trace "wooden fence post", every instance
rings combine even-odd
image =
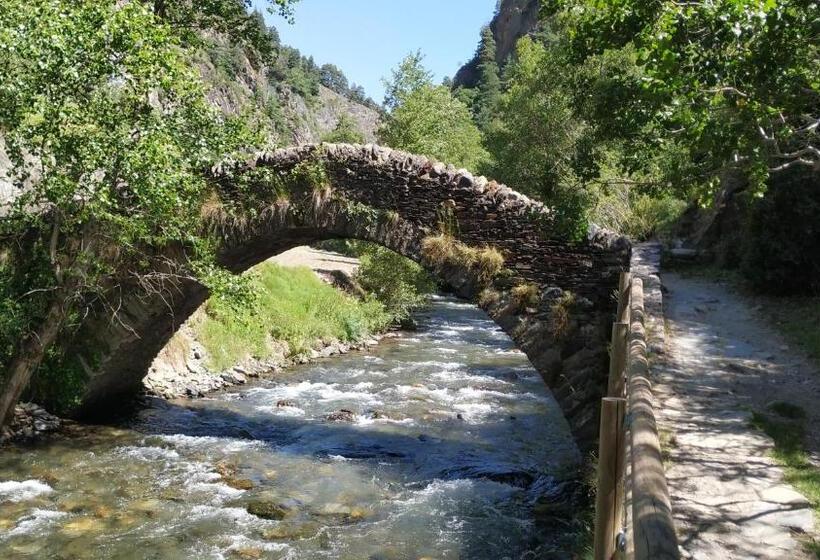
[[[621,272],[619,277],[618,300],[618,305],[616,318],[616,322],[630,324],[631,300],[631,292],[632,274],[629,272]]]
[[[610,363],[607,396],[612,397],[623,397],[625,389],[625,375],[627,362],[629,326],[626,322],[618,322],[613,324],[612,331],[610,349]]]
[[[606,397],[602,399],[599,441],[594,548],[594,560],[610,560],[615,550],[615,539],[619,529],[623,508],[624,431],[623,427],[626,403],[624,398]]]

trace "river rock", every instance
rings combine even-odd
[[[304,522],[294,522],[290,523],[286,522],[279,523],[276,527],[264,530],[262,534],[263,538],[267,540],[295,540],[309,538],[315,535],[321,526],[317,523],[312,521],[306,521]]]
[[[286,517],[289,513],[287,509],[271,501],[259,499],[251,502],[246,507],[248,513],[264,519],[280,520]]]
[[[240,490],[247,490],[251,489],[256,485],[249,479],[233,477],[229,476],[227,477],[223,477],[222,481],[228,486],[235,489]]]
[[[91,532],[95,532],[100,530],[104,527],[100,520],[100,519],[92,517],[79,517],[79,518],[69,521],[61,526],[60,531],[68,536],[75,537]]]
[[[242,547],[231,550],[231,556],[236,558],[251,559],[258,559],[263,557],[264,552],[262,549],[253,547]]]
[[[331,413],[326,416],[327,420],[335,422],[352,422],[355,418],[355,414],[353,411],[346,409],[341,409]]]
[[[286,399],[281,399],[276,402],[276,407],[279,408],[292,407],[296,407],[297,405],[294,401]]]
[[[324,505],[321,509],[313,511],[312,514],[319,517],[331,517],[343,522],[354,522],[359,521],[365,518],[369,515],[369,511],[362,507],[345,505],[340,503],[329,503]]]

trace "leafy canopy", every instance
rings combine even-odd
[[[401,104],[392,112],[379,132],[380,141],[392,147],[435,158],[444,162],[471,169],[479,169],[485,164],[488,155],[482,144],[481,133],[473,122],[468,107],[454,97],[446,87],[425,85],[406,96]]]
[[[817,38],[820,25],[817,3],[811,0],[739,0],[711,2],[650,2],[628,1],[605,3],[589,0],[561,0],[544,3],[545,15],[562,23],[568,31],[570,55],[576,63],[617,50],[634,49],[637,64],[643,74],[639,87],[619,103],[612,104],[611,119],[625,119],[625,113],[638,107],[649,118],[641,136],[661,148],[673,144],[685,150],[689,165],[675,177],[692,186],[709,184],[712,177],[730,162],[745,169],[755,185],[762,187],[768,175],[792,166],[820,169],[818,145],[818,100],[820,96],[820,55]],[[700,196],[712,194],[708,188]]]
[[[407,55],[396,68],[392,69],[390,79],[382,79],[385,90],[384,106],[391,111],[401,105],[410,94],[424,86],[432,86],[432,73],[423,66],[424,55],[419,51]]]
[[[459,166],[476,169],[486,166],[488,155],[482,144],[482,134],[473,122],[469,108],[461,101],[455,98],[449,88],[442,86],[434,86],[431,81],[431,74],[421,63],[423,56],[418,52],[409,54],[393,71],[391,81],[385,81],[387,95],[385,104],[392,109],[379,131],[379,141],[392,147],[431,157]]]

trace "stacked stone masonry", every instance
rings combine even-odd
[[[629,267],[630,245],[624,238],[595,229],[584,243],[565,243],[549,236],[554,213],[547,207],[503,185],[424,157],[373,145],[320,144],[304,145],[256,154],[247,161],[220,164],[212,170],[214,184],[220,192],[235,192],[236,179],[253,168],[266,167],[285,176],[302,162],[319,162],[328,174],[329,186],[306,186],[243,216],[216,214],[209,226],[220,241],[219,257],[223,265],[238,272],[292,247],[332,238],[355,238],[375,242],[423,264],[461,297],[476,299],[483,286],[466,270],[457,266],[440,266],[426,260],[421,247],[425,237],[438,234],[442,209],[449,208],[455,217],[460,242],[472,247],[493,247],[502,252],[508,273],[491,286],[499,295],[482,306],[517,343],[551,387],[583,449],[590,449],[597,438],[597,414],[607,369],[607,345],[619,272]],[[206,289],[193,282],[182,282],[161,295],[148,295],[135,286],[123,288],[122,322],[112,322],[102,311],[79,336],[76,352],[93,352],[86,395],[78,414],[94,413],[116,405],[119,395],[136,390],[154,357],[178,327],[207,297]],[[510,288],[521,283],[537,284],[542,295],[538,304],[519,308],[510,296]],[[575,296],[560,329],[556,329],[556,307],[568,291]]]

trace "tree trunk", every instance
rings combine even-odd
[[[42,362],[45,352],[55,341],[60,331],[66,316],[66,310],[67,303],[61,295],[54,300],[38,330],[27,337],[22,343],[18,351],[12,360],[6,374],[2,389],[0,389],[0,428],[12,419],[14,407],[27,386],[34,372]]]

